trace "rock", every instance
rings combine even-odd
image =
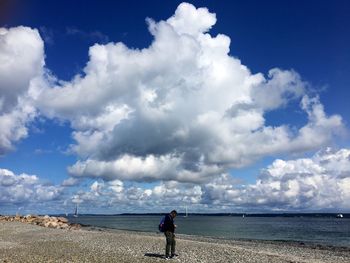
[[[57,217],[58,221],[65,223],[68,223],[68,219],[64,217],[58,217],[58,219]]]
[[[61,225],[61,228],[64,229],[68,229],[69,227],[69,225],[64,223],[64,224]]]
[[[57,222],[53,221],[52,221],[50,222],[49,223],[49,227],[51,228],[55,228],[59,227],[59,224]]]
[[[39,218],[35,218],[31,219],[34,220],[30,222],[33,223],[37,225],[39,225],[42,221],[43,223],[43,219],[42,219],[38,217]]]
[[[31,223],[35,221],[37,219],[35,218],[29,217],[31,218],[27,218],[26,221],[27,223]]]
[[[63,229],[78,230],[82,227],[81,226],[80,224],[70,224],[67,218],[63,217],[51,217],[47,215],[43,216],[32,215],[28,214],[29,215],[23,216],[24,217],[18,215],[14,216],[1,216],[0,214],[0,221],[11,221],[9,222],[15,221],[36,225],[44,227],[56,228],[57,229]]]
[[[73,223],[75,224],[70,224],[69,229],[74,230],[78,230],[82,227],[81,226],[80,224]]]

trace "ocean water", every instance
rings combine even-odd
[[[340,246],[350,247],[350,218],[344,218],[340,219],[329,217],[252,217],[218,216],[191,215],[187,217],[178,216],[175,220],[177,227],[176,232],[181,234],[205,236],[228,239],[276,240],[301,242],[325,245]],[[161,216],[145,215],[89,216],[82,215],[76,218],[69,217],[70,222],[74,222],[94,226],[116,229],[149,232],[158,232],[158,226]]]

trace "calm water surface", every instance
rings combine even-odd
[[[175,219],[177,226],[176,232],[182,234],[206,236],[229,239],[279,240],[309,242],[319,244],[350,247],[350,218],[336,219],[338,218],[282,217],[249,217],[213,216],[198,216],[180,217],[180,216]],[[69,218],[69,221],[95,226],[127,230],[153,232],[157,232],[159,223],[161,216],[139,216],[133,215],[131,216],[122,215],[118,216],[80,216],[77,218]]]

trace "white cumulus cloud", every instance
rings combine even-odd
[[[44,61],[44,51],[43,42],[37,30],[21,26],[8,29],[4,28],[0,28],[0,128],[0,156],[13,149],[13,143],[27,136],[28,132],[27,128],[27,124],[34,119],[37,113],[32,100],[31,92],[32,86],[38,86],[42,80]]]
[[[259,209],[270,209],[274,208],[287,210],[322,209],[326,209],[336,211],[339,209],[350,209],[350,149],[343,149],[336,151],[328,148],[324,151],[319,152],[312,157],[285,161],[286,160],[277,159],[262,172],[255,184],[248,185],[238,191],[239,194],[230,198],[224,198],[221,200],[230,201],[237,205],[257,207]]]
[[[331,211],[335,212],[341,210],[350,211],[350,149],[343,149],[336,151],[329,148],[310,157],[292,160],[284,160],[278,159],[261,172],[256,183],[244,185],[238,180],[228,174],[221,174],[208,182],[200,184],[192,183],[182,183],[175,181],[161,182],[153,187],[125,186],[118,180],[105,183],[95,181],[91,186],[89,191],[82,191],[78,193],[79,200],[87,206],[92,203],[121,211],[158,211],[164,208],[171,209],[175,207],[182,209],[186,206],[190,207],[191,211],[219,211],[256,212],[277,210],[278,211]]]
[[[24,173],[18,175],[9,170],[0,168],[0,206],[4,205],[13,204],[26,204],[30,203],[35,205],[41,201],[52,201],[60,197],[62,193],[63,189],[59,186],[49,185],[43,184],[36,175],[29,175]]]
[[[38,95],[37,105],[46,116],[69,120],[74,130],[73,137],[76,142],[70,149],[82,159],[68,169],[72,175],[78,177],[94,177],[109,180],[134,180],[139,181],[174,180],[186,182],[207,180],[230,169],[247,165],[264,156],[288,152],[300,152],[317,148],[331,141],[336,130],[342,129],[342,118],[337,115],[327,116],[319,99],[308,96],[306,85],[295,71],[271,69],[266,77],[261,73],[254,74],[238,59],[229,55],[231,38],[222,34],[213,37],[208,32],[216,22],[216,16],[205,8],[196,8],[190,4],[182,3],[168,20],[156,22],[147,18],[150,32],[154,37],[153,44],[141,50],[129,48],[120,42],[92,46],[89,51],[89,60],[82,75],[76,75],[72,80],[44,90]],[[303,127],[289,127],[288,120],[279,126],[266,126],[265,114],[270,111],[284,108],[290,101],[300,101],[300,107],[309,120]]]

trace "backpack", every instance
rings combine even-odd
[[[165,225],[164,224],[165,220],[165,216],[163,216],[160,221],[158,228],[160,232],[164,232],[165,228],[164,230]]]

